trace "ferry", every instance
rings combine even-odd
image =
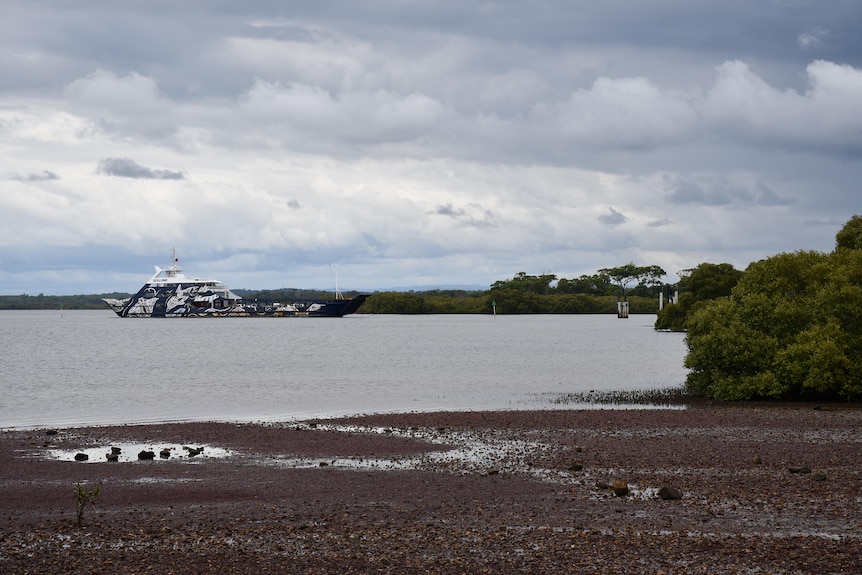
[[[327,317],[341,317],[356,312],[368,296],[360,295],[350,298],[343,298],[336,287],[335,298],[318,301],[264,304],[243,302],[242,298],[218,280],[185,276],[174,252],[172,265],[166,269],[155,266],[155,273],[134,296],[126,299],[103,298],[104,302],[120,317]]]

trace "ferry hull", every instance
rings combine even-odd
[[[168,293],[153,293],[139,294],[124,300],[108,299],[104,300],[119,317],[169,317],[173,318],[184,317],[342,317],[356,312],[368,296],[360,295],[352,298],[285,304],[257,304],[235,303],[231,305],[224,305],[219,301],[196,301],[193,297],[177,298],[175,290],[171,289]]]

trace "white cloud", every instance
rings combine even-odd
[[[163,97],[160,93],[157,83],[153,78],[133,72],[121,77],[109,71],[98,69],[85,77],[76,79],[64,87],[63,96],[71,111],[85,118],[100,130],[114,138],[140,137],[147,139],[160,139],[174,135],[181,120],[175,113],[179,105]]]
[[[820,47],[823,43],[823,38],[829,35],[829,30],[822,27],[817,27],[807,32],[800,34],[797,38],[797,42],[799,47],[804,50],[811,50]]]
[[[590,89],[579,91],[548,110],[538,110],[538,115],[543,125],[559,130],[564,137],[570,137],[582,145],[588,143],[605,147],[640,148],[674,144],[687,135],[695,127],[695,112],[688,98],[682,95],[663,92],[646,78],[598,78]]]
[[[718,78],[704,102],[705,115],[715,129],[723,131],[725,137],[744,143],[750,142],[769,143],[791,148],[809,148],[830,153],[834,148],[859,147],[858,133],[862,126],[862,70],[823,61],[812,62],[806,69],[809,87],[804,93],[787,90],[778,90],[753,73],[744,62],[726,62],[718,68]]]
[[[241,119],[256,127],[267,126],[265,132],[270,142],[295,141],[297,137],[340,141],[346,139],[350,142],[373,144],[416,139],[432,129],[442,120],[443,110],[440,104],[421,94],[400,95],[381,91],[370,93],[363,92],[334,95],[316,87],[301,85],[284,86],[258,80],[241,100],[238,110]]]

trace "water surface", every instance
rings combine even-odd
[[[0,393],[0,427],[58,426],[218,419],[236,421],[287,419],[372,412],[450,409],[525,409],[559,407],[554,401],[576,392],[650,389],[680,386],[685,380],[683,335],[653,331],[654,315],[638,315],[622,320],[613,315],[434,315],[430,316],[356,315],[343,318],[239,318],[159,319],[119,318],[109,311],[0,311],[0,346],[4,357]]]

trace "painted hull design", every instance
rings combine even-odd
[[[347,299],[343,298],[306,302],[262,304],[242,302],[242,298],[232,292],[223,284],[216,280],[185,277],[175,257],[173,265],[165,271],[156,266],[156,272],[146,284],[130,299],[103,299],[119,317],[294,317],[298,316],[319,317],[340,317],[356,312],[368,296],[362,295]]]

